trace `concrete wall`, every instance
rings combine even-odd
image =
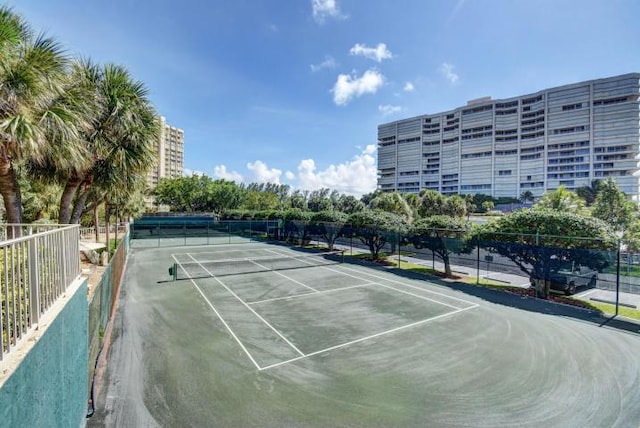
[[[30,351],[0,389],[0,427],[85,427],[85,417],[87,412],[88,328],[87,285],[86,280],[71,295],[59,314],[49,325]]]

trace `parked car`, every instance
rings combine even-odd
[[[596,286],[598,275],[598,271],[589,267],[583,266],[571,261],[558,261],[551,267],[549,276],[550,282],[550,289],[563,292],[567,295],[571,295],[575,293],[578,288],[590,288]],[[534,278],[530,278],[531,285],[534,285]]]

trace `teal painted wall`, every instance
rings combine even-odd
[[[85,281],[67,303],[61,312],[38,341],[16,370],[0,389],[0,427],[14,428],[29,427],[57,427],[72,428],[85,426],[85,417],[87,412],[88,330],[87,283]]]

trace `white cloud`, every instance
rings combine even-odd
[[[232,181],[239,183],[243,181],[243,176],[235,171],[227,171],[226,165],[216,165],[214,168],[214,177],[220,178]]]
[[[356,43],[350,50],[350,55],[359,55],[380,62],[385,59],[389,59],[393,57],[392,53],[387,49],[386,43],[379,43],[376,48],[370,47],[365,46],[367,45]]]
[[[256,162],[250,163],[252,162],[247,163],[247,169],[252,172],[254,177],[253,181],[260,183],[271,183],[280,184],[280,178],[282,174],[281,170],[274,168],[268,168],[266,164],[259,160],[254,161]]]
[[[399,106],[387,105],[378,105],[378,110],[384,115],[382,116],[386,116],[401,112],[402,110],[403,109]]]
[[[313,13],[313,17],[318,24],[323,24],[327,18],[342,19],[347,18],[342,13],[338,4],[338,0],[311,0],[312,7]]]
[[[197,170],[193,170],[186,168],[184,168],[183,171],[183,177],[188,177],[194,175],[205,175],[204,172],[199,171]]]
[[[375,94],[379,88],[384,84],[384,76],[376,70],[367,70],[360,78],[352,74],[340,74],[337,79],[332,90],[335,105],[345,105],[349,103],[352,98],[361,96],[368,93]]]
[[[319,71],[323,69],[331,69],[335,68],[337,64],[336,63],[335,59],[333,57],[326,55],[324,61],[318,64],[311,64],[310,67],[313,72],[315,72]]]
[[[458,74],[457,74],[453,71],[455,67],[454,65],[444,62],[439,68],[439,70],[444,77],[452,84],[456,84],[458,82],[459,78]]]
[[[295,175],[294,173],[290,171],[286,171],[285,174],[286,179],[289,180],[293,180],[295,179]]]
[[[404,91],[406,92],[410,92],[414,91],[415,87],[414,86],[411,82],[406,82],[403,88]]]
[[[349,161],[336,165],[329,165],[324,171],[317,171],[315,163],[313,159],[306,159],[301,161],[298,166],[298,187],[304,190],[312,190],[319,189],[324,187],[344,193],[351,194],[359,196],[365,193],[375,190],[377,183],[377,171],[375,155],[376,149],[376,145],[368,145],[361,153],[355,156]]]

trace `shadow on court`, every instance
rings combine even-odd
[[[609,327],[633,333],[640,334],[640,323],[638,323],[613,316],[608,316],[596,311],[531,297],[521,296],[504,291],[452,281],[446,281],[436,276],[423,274],[397,268],[380,266],[370,262],[346,256],[344,262],[394,274],[399,277],[415,280],[427,281],[493,303],[503,305],[522,310],[571,318],[596,325]],[[307,252],[306,248],[298,251]]]

